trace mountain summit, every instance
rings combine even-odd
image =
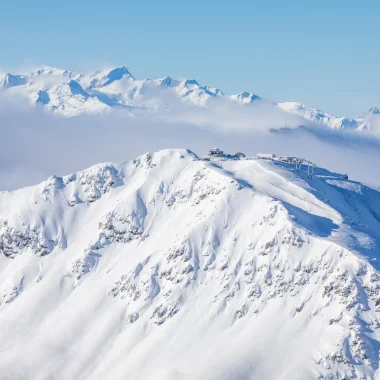
[[[126,78],[134,80],[134,78],[127,68],[125,67],[119,67],[121,68],[116,68],[111,70],[107,72],[102,72],[97,75],[95,75],[95,78],[91,80],[89,87],[92,88],[98,88],[105,87],[111,84],[116,81],[123,79],[121,78]]]

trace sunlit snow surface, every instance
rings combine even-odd
[[[62,178],[52,177],[37,186],[0,194],[0,378],[13,379],[316,379],[379,378],[380,318],[380,278],[378,274],[380,226],[380,193],[362,184],[343,179],[341,175],[318,168],[312,181],[304,171],[295,172],[292,165],[251,160],[203,162],[188,150],[163,150],[123,164],[102,164]]]

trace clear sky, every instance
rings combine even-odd
[[[380,106],[380,2],[372,0],[352,1],[333,0],[305,1],[289,0],[231,1],[191,0],[164,1],[142,0],[59,0],[2,0],[0,7],[0,69],[15,72],[31,66],[48,65],[83,71],[94,70],[108,66],[126,65],[137,78],[151,78],[169,75],[176,78],[196,78],[200,83],[219,88],[228,94],[249,91],[275,101],[299,101],[339,116],[358,116],[374,105]]]

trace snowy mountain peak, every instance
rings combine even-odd
[[[26,77],[22,75],[13,75],[8,73],[1,76],[0,77],[0,87],[4,88],[8,88],[23,85],[27,83],[27,77]]]
[[[316,123],[321,124],[334,129],[357,129],[360,123],[358,119],[346,118],[339,118],[315,108],[310,107],[304,104],[297,102],[284,102],[278,103],[278,107],[279,107],[284,111],[300,116],[306,119]]]
[[[246,92],[242,92],[231,96],[230,98],[243,104],[251,103],[257,100],[261,100],[262,99],[258,96],[252,93]]]
[[[372,125],[379,125],[380,117],[380,109],[377,107],[371,107],[367,113],[358,119],[359,123],[359,127],[357,129],[360,131],[369,131],[372,129]]]
[[[35,71],[32,72],[31,75],[35,75],[50,74],[58,73],[63,73],[65,70],[48,66],[45,66],[40,68]]]
[[[184,85],[189,86],[200,86],[198,82],[196,81],[198,80],[192,79],[187,79],[185,80],[184,81]]]
[[[31,73],[30,75],[33,76],[46,75],[50,75],[58,73],[64,74],[62,73],[66,70],[64,70],[57,68],[46,66],[39,68]]]
[[[257,96],[251,93],[246,92],[242,92],[240,93],[235,96],[242,98],[251,98]]]
[[[157,80],[160,86],[172,87],[178,85],[179,83],[179,81],[175,80],[168,76],[167,77],[161,78]]]
[[[126,78],[133,80],[135,79],[133,76],[125,66],[119,68],[115,68],[111,70],[106,70],[106,71],[96,75],[95,77],[90,83],[89,87],[92,88],[99,88],[107,86],[111,84],[116,81]]]
[[[31,73],[31,76],[52,76],[61,76],[69,78],[75,78],[82,77],[83,75],[73,71],[53,67],[45,66],[46,67],[42,67],[35,71]]]
[[[380,110],[379,108],[374,106],[375,107],[371,107],[368,112],[369,115],[378,115],[380,114]]]

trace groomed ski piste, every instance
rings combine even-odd
[[[196,154],[186,149],[171,149],[147,154],[123,164],[104,163],[64,177],[53,176],[39,185],[0,194],[0,374],[2,379],[219,379],[379,379],[380,315],[379,239],[380,235],[380,192],[317,166],[309,179],[304,165],[299,171],[292,163],[258,159],[200,160]]]

